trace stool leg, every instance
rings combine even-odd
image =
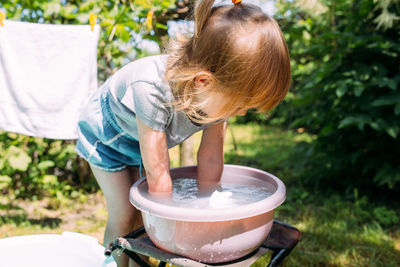
[[[142,267],[151,267],[148,263],[141,259],[135,252],[128,250],[124,250],[124,252],[130,259],[134,261]]]
[[[292,250],[286,249],[282,249],[278,251],[274,251],[274,252],[271,258],[272,258],[270,262],[267,266],[268,267],[276,267],[280,265],[284,259],[290,252]]]
[[[125,235],[124,238],[136,238],[146,233],[144,227],[141,227],[137,229],[129,234]]]

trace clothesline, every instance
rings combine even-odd
[[[96,15],[92,13],[90,13],[89,16],[89,23],[91,26],[91,30],[94,31],[94,26],[96,25],[97,21],[97,15]],[[0,26],[2,27],[4,26],[4,22],[6,19],[6,13],[4,11],[0,10]]]

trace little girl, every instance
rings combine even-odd
[[[173,191],[169,169],[169,160],[168,149],[180,143],[197,131],[203,130],[201,144],[197,154],[198,166],[198,181],[200,185],[219,181],[223,168],[224,159],[223,146],[227,119],[236,115],[245,115],[248,109],[254,108],[260,111],[269,111],[282,101],[287,92],[290,81],[290,65],[287,47],[277,22],[262,12],[260,8],[249,4],[237,3],[233,5],[213,7],[214,0],[201,0],[196,3],[194,14],[195,24],[194,35],[174,40],[167,55],[153,56],[140,59],[128,64],[108,79],[94,95],[81,116],[79,123],[79,139],[77,143],[77,153],[88,161],[106,199],[109,215],[103,243],[107,244],[120,236],[126,235],[141,224],[140,214],[130,203],[128,198],[130,186],[139,178],[140,167],[143,163],[150,193],[157,194]],[[117,259],[119,266],[128,266],[128,260],[122,256]]]

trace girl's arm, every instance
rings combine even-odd
[[[203,131],[200,147],[197,154],[198,166],[198,181],[199,187],[210,185],[214,184],[220,181],[221,176],[223,169],[224,159],[224,155],[223,146],[227,124],[227,122],[222,122],[212,125]]]
[[[170,167],[168,150],[165,132],[153,130],[137,117],[136,117],[138,129],[140,149],[144,167],[146,171],[147,182],[148,184],[148,189],[150,193],[172,192],[172,183],[169,171]]]

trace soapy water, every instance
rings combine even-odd
[[[207,193],[200,192],[198,188],[196,179],[188,178],[173,179],[173,191],[172,198],[167,200],[163,199],[163,204],[178,207],[182,207],[202,209],[210,209],[231,208],[249,204],[262,200],[272,195],[271,189],[264,187],[249,185],[223,183],[219,183],[209,188]]]

